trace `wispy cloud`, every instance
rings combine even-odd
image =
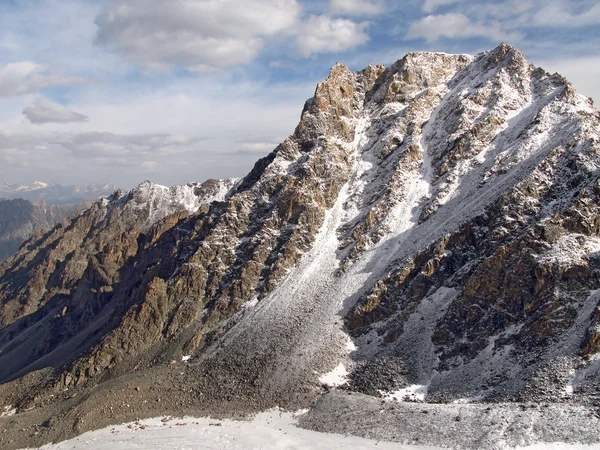
[[[334,14],[340,14],[352,16],[368,16],[380,14],[385,10],[385,0],[330,0],[330,11]]]
[[[463,38],[482,37],[497,41],[501,41],[505,40],[516,41],[521,39],[522,35],[517,32],[510,32],[504,31],[499,23],[487,24],[479,23],[471,21],[466,15],[458,13],[450,13],[442,15],[429,15],[411,24],[405,38],[410,39],[423,38],[430,42],[436,41],[441,38]]]
[[[78,97],[77,104],[92,120],[76,124],[62,123],[47,123],[42,128],[22,119],[0,127],[0,179],[11,182],[41,179],[51,182],[75,183],[108,182],[127,188],[147,178],[147,172],[154,169],[153,181],[168,185],[214,177],[242,176],[250,169],[257,158],[266,154],[293,132],[304,102],[314,91],[315,82],[301,83],[297,82],[278,85],[238,81],[232,90],[231,78],[217,74],[202,76],[203,83],[192,77],[170,82],[168,87],[127,92],[127,85],[122,90],[108,90],[106,85],[101,92],[92,91]],[[22,106],[15,114],[21,115]]]
[[[596,1],[592,4],[589,2],[564,2],[550,1],[541,3],[532,13],[531,19],[528,23],[533,26],[544,27],[553,27],[576,28],[595,25],[600,25],[600,4]]]
[[[66,76],[53,72],[49,66],[31,61],[22,61],[7,64],[0,69],[0,96],[15,96],[33,93],[43,88],[61,86],[70,86],[82,84],[91,83],[91,80],[81,77],[72,77]]]
[[[31,123],[39,125],[49,123],[60,123],[85,122],[89,119],[86,116],[71,110],[59,104],[53,102],[43,97],[39,97],[31,104],[23,110],[23,114]]]
[[[432,13],[433,12],[440,7],[444,6],[458,3],[464,0],[424,0],[422,8],[424,12],[428,13]]]

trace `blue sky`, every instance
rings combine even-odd
[[[503,41],[519,48],[531,62],[551,72],[560,71],[582,93],[600,101],[600,4],[597,0],[517,0],[495,1],[447,0],[251,0],[242,1],[224,0],[0,0],[0,155],[0,183],[29,183],[36,180],[66,184],[113,183],[127,189],[146,179],[169,185],[215,177],[241,176],[295,129],[304,101],[312,95],[317,82],[325,78],[334,62],[340,61],[357,70],[369,64],[391,64],[409,51],[422,50],[472,54],[493,48]]]

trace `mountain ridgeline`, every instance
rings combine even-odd
[[[134,413],[108,405],[115,386],[138,386],[147,401],[136,404],[135,415],[197,407],[213,411],[248,410],[309,407],[321,389],[320,377],[341,365],[347,373],[346,389],[379,396],[410,386],[422,386],[430,402],[473,401],[491,402],[537,400],[586,404],[597,401],[600,377],[600,116],[590,100],[579,95],[565,78],[529,64],[519,51],[505,44],[476,56],[412,52],[390,67],[370,66],[357,73],[338,63],[305,106],[297,130],[241,180],[211,181],[186,190],[145,185],[102,201],[46,233],[34,236],[0,271],[0,403],[23,409],[46,410],[67,401],[72,419],[83,421],[92,404],[114,422]],[[155,379],[176,380],[167,388]]]

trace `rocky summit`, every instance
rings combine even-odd
[[[145,183],[128,193],[119,192],[25,243],[0,269],[0,406],[11,412],[2,446],[36,445],[109,424],[161,414],[243,415],[277,406],[288,409],[313,408],[303,420],[304,426],[411,443],[415,437],[399,430],[404,422],[440,431],[439,417],[453,416],[457,402],[465,409],[463,427],[473,434],[452,442],[451,423],[435,437],[420,436],[420,443],[480,448],[497,444],[475,433],[485,429],[483,414],[494,407],[496,432],[505,415],[515,420],[502,429],[519,445],[545,440],[595,442],[600,429],[600,112],[564,78],[529,64],[518,50],[504,44],[475,56],[411,52],[390,67],[370,66],[357,73],[338,63],[305,106],[297,130],[243,178],[168,188]]]

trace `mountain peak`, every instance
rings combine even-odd
[[[102,386],[106,379],[117,393],[150,384],[158,401],[141,402],[145,415],[166,407],[176,411],[182,397],[201,392],[191,407],[211,411],[231,405],[248,412],[280,406],[291,409],[312,407],[324,384],[346,372],[345,389],[402,401],[405,390],[422,394],[422,400],[443,403],[473,399],[489,402],[525,401],[593,404],[600,383],[598,315],[594,314],[600,299],[600,230],[600,120],[576,94],[567,92],[563,81],[531,66],[517,50],[505,44],[475,56],[420,52],[408,54],[389,68],[375,65],[357,73],[338,63],[306,104],[298,128],[240,182],[213,181],[166,188],[144,183],[125,196],[98,204],[70,222],[32,240],[0,272],[0,381],[22,377],[4,402],[20,409],[66,401],[101,411],[112,406]],[[209,189],[220,202],[198,204],[199,192],[206,201]],[[360,417],[360,396],[356,396],[352,417]],[[192,354],[195,364],[172,363]],[[340,401],[329,395],[335,411]],[[158,386],[156,378],[174,381]]]

